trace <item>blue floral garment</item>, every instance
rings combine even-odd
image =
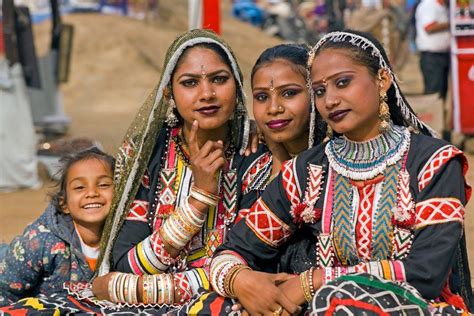
[[[51,204],[38,219],[27,227],[22,235],[15,238],[10,245],[0,262],[0,306],[8,305],[22,298],[36,296],[40,294],[48,295],[63,291],[63,283],[67,281],[87,281],[92,277],[92,273],[81,250],[80,241],[75,231],[71,217],[57,211]]]

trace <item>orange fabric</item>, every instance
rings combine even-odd
[[[89,266],[92,271],[95,271],[97,264],[97,258],[90,258],[86,256],[86,260]]]

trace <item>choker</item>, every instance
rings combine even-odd
[[[391,124],[390,129],[367,141],[361,142],[355,142],[350,140],[343,136],[332,139],[325,148],[325,152],[329,160],[330,166],[339,174],[354,180],[369,180],[384,172],[387,167],[396,163],[402,158],[409,148],[410,142],[410,133],[408,128]]]

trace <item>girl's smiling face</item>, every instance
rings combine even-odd
[[[316,56],[311,70],[312,86],[318,111],[333,130],[344,135],[354,141],[365,141],[378,135],[380,122],[378,113],[379,109],[379,99],[382,91],[387,91],[392,81],[386,72],[380,71],[380,80],[370,73],[367,67],[356,62],[350,57],[350,53],[343,49],[328,48],[322,51]]]
[[[66,179],[66,191],[65,212],[70,214],[76,224],[83,227],[92,226],[103,225],[108,214],[111,206],[114,185],[113,184],[113,171],[110,165],[106,162],[102,160],[93,158],[80,160],[72,164],[69,168]]]
[[[283,59],[276,59],[275,61],[262,65],[254,74],[252,83],[253,105],[253,111],[256,122],[259,128],[264,134],[265,138],[278,143],[299,142],[305,143],[303,147],[307,146],[307,134],[309,129],[310,105],[310,99],[305,76],[298,69],[298,67]]]

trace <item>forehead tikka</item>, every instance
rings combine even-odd
[[[207,75],[206,71],[205,73],[205,69],[204,65],[201,65],[201,77],[202,79],[206,79]]]
[[[272,94],[275,92],[274,83],[273,79],[270,80],[270,85],[269,89]]]

